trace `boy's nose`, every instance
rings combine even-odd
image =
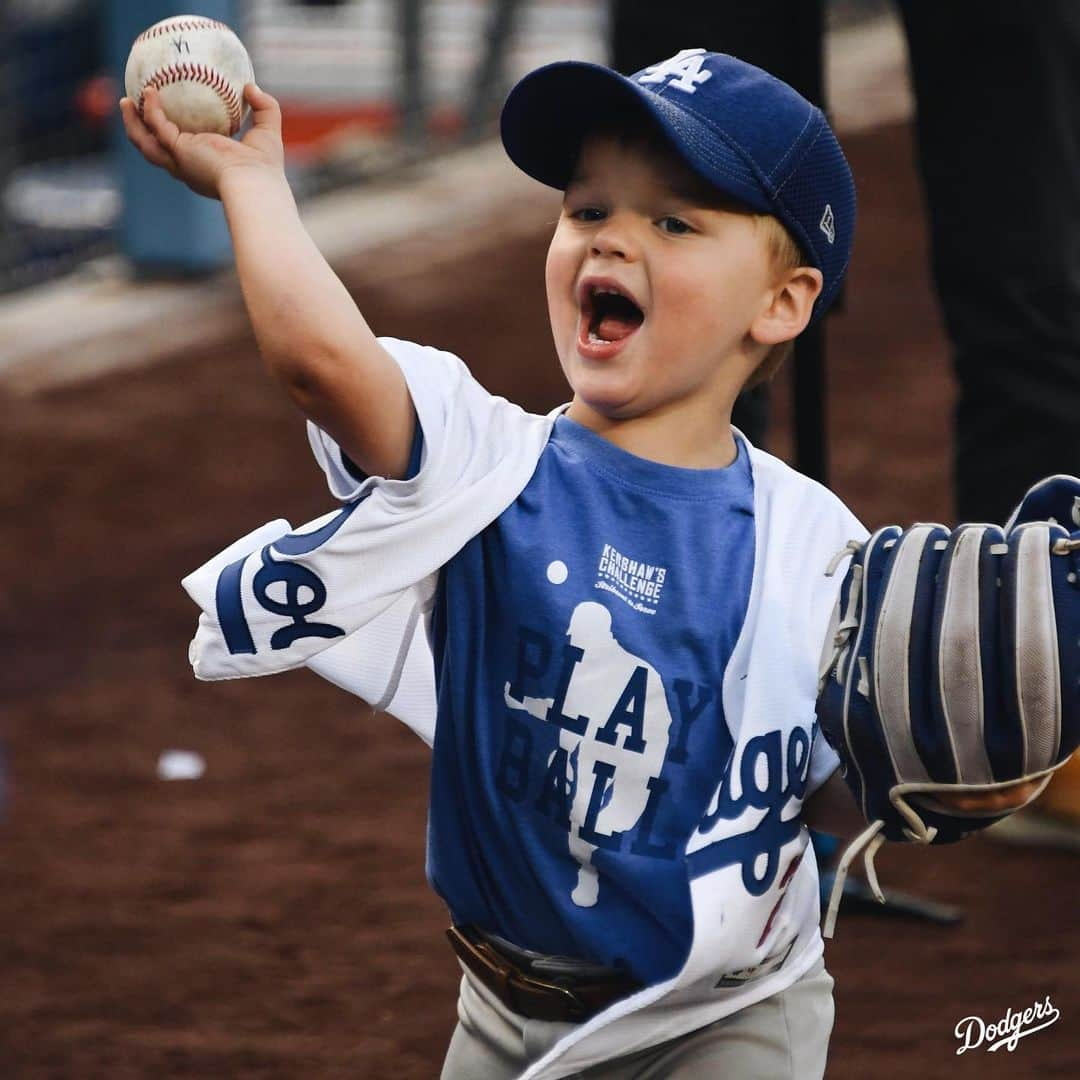
[[[593,234],[592,245],[592,253],[599,256],[604,255],[625,259],[632,259],[634,255],[634,243],[629,231],[624,224],[610,218]]]

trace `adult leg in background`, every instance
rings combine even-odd
[[[1030,4],[991,0],[976,4],[931,4],[902,0],[901,9],[907,33],[918,109],[918,142],[931,228],[934,274],[954,354],[959,389],[954,434],[956,509],[959,521],[1004,521],[1030,484],[1049,473],[1080,472],[1080,123],[1080,5],[1073,0],[1044,0]],[[990,838],[1080,850],[1080,765],[1073,763],[1057,773],[1041,799],[989,831]]]
[[[955,425],[955,476],[958,520],[1003,522],[1029,485],[1046,474],[1080,470],[1080,123],[1080,5],[1073,0],[1020,3],[1010,0],[941,4],[902,0],[900,7],[909,42],[913,83],[918,105],[917,135],[931,230],[934,277],[952,345],[959,388]]]

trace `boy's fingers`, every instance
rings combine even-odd
[[[143,108],[143,123],[170,154],[174,150],[181,133],[176,124],[169,120],[161,106],[159,98],[155,90],[150,89],[145,92]]]
[[[253,110],[253,117],[255,126],[269,126],[280,127],[281,117],[281,111],[277,100],[269,94],[263,91],[255,83],[248,83],[244,89],[244,97]]]
[[[990,792],[964,793],[944,793],[938,796],[948,807],[963,812],[989,814],[1017,809],[1031,800],[1041,786],[1041,781],[1019,782],[1009,787]]]
[[[171,172],[175,167],[175,161],[143,122],[134,103],[126,98],[121,101],[120,105],[125,131],[129,139],[149,162]]]

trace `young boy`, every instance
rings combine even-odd
[[[148,93],[143,122],[131,101],[121,103],[129,136],[149,160],[226,206],[245,301],[267,366],[311,420],[312,446],[344,508],[296,534],[278,522],[237,543],[184,582],[204,610],[191,655],[200,678],[258,674],[303,663],[398,715],[434,744],[427,872],[453,915],[452,942],[463,965],[459,1019],[442,1074],[446,1078],[822,1076],[832,1019],[831,978],[823,968],[816,869],[805,823],[848,834],[863,825],[814,720],[818,657],[838,583],[816,571],[863,528],[832,494],[747,443],[729,424],[733,400],[746,385],[771,374],[788,344],[833,301],[848,264],[856,203],[850,170],[822,114],[780,81],[731,57],[691,48],[628,79],[595,64],[561,63],[532,72],[510,94],[501,125],[507,152],[529,175],[566,191],[545,270],[553,340],[573,401],[541,418],[484,393],[454,356],[374,335],[303,230],[283,175],[279,108],[265,92],[248,87],[256,125],[242,141],[179,134]]]

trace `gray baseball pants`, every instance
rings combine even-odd
[[[573,1075],[584,1080],[699,1080],[713,1076],[727,1080],[820,1080],[824,1075],[829,1038],[834,1020],[833,981],[821,960],[788,989],[691,1033]],[[529,1020],[510,1011],[466,970],[461,983],[458,1004],[459,1022],[452,1037],[440,1080],[513,1080],[573,1028],[573,1024]]]

